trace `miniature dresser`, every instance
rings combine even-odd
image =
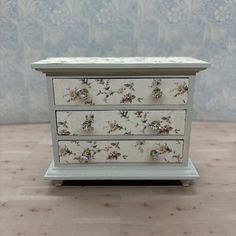
[[[58,180],[74,180],[131,179],[135,180],[142,179],[167,179],[180,180],[187,185],[191,180],[200,177],[189,157],[189,149],[194,86],[196,73],[210,66],[207,62],[191,58],[178,57],[160,58],[153,57],[107,58],[92,57],[90,58],[51,58],[30,64],[33,68],[46,74],[48,90],[54,158],[45,175],[45,179]]]

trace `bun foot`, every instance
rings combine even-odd
[[[181,182],[182,186],[187,187],[189,187],[192,183],[192,181],[190,180],[181,180]]]
[[[63,181],[61,180],[55,180],[53,181],[53,185],[55,185],[57,187],[61,187],[63,185]]]

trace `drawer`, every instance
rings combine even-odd
[[[83,163],[108,163],[112,162],[119,163],[139,162],[148,163],[181,163],[183,159],[183,140],[161,140],[149,141],[151,140],[141,141],[142,140],[135,141],[131,141],[59,141],[58,143],[60,163],[62,164]]]
[[[66,136],[75,135],[144,135],[184,135],[185,117],[185,110],[163,110],[155,111],[151,110],[137,111],[124,110],[114,111],[56,111],[57,129],[58,135],[68,135]]]
[[[61,79],[54,78],[53,80],[55,103],[57,105],[125,105],[138,104],[142,105],[161,104],[187,104],[188,88],[188,77],[181,78],[165,77],[163,78],[155,77],[153,78],[138,78],[134,79],[126,78],[118,79],[120,78],[106,79],[95,79],[75,78],[71,79],[67,78]]]

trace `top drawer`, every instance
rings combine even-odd
[[[171,104],[187,104],[188,88],[188,78],[184,77],[183,78],[169,77],[153,77],[147,78],[143,78],[78,78],[67,78],[59,79],[57,78],[53,79],[55,102],[56,105],[128,105],[135,104],[133,105]]]

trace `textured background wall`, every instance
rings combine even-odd
[[[34,61],[48,57],[65,56],[190,56],[206,60],[212,63],[212,67],[206,71],[199,74],[196,84],[195,101],[195,119],[232,120],[236,118],[236,0],[213,0],[209,1],[201,0],[111,0],[56,0],[0,0],[0,7],[0,111],[1,123],[20,122],[41,122],[48,121],[48,111],[46,87],[46,80],[41,73],[31,70],[30,63]]]

